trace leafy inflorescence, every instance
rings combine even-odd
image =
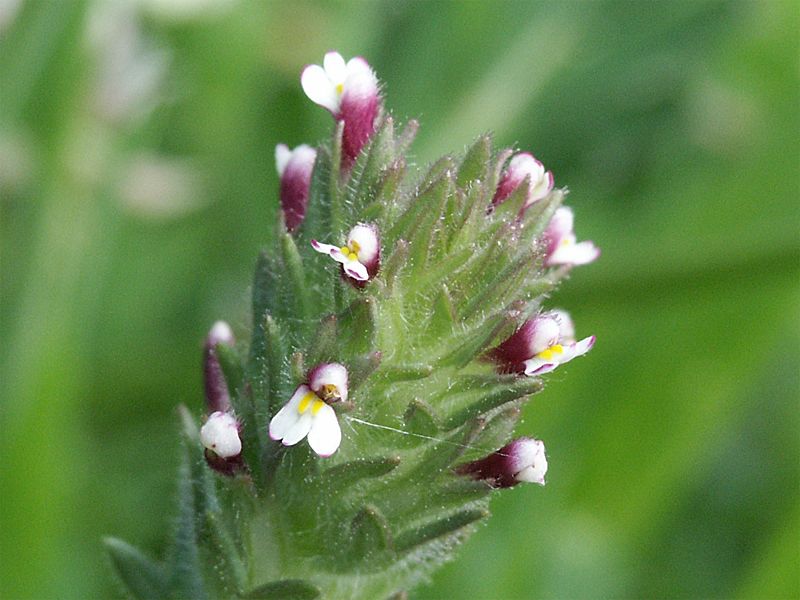
[[[496,449],[508,442],[526,398],[541,388],[540,379],[500,374],[483,356],[538,311],[541,300],[557,282],[558,274],[542,268],[541,234],[564,195],[557,189],[525,211],[525,185],[493,210],[488,210],[510,150],[494,150],[490,135],[480,136],[460,160],[447,156],[433,164],[422,177],[409,175],[406,154],[417,127],[413,121],[398,135],[392,116],[383,116],[371,140],[349,170],[341,169],[342,126],[337,127],[330,143],[318,150],[306,217],[300,229],[290,235],[281,223],[273,244],[259,255],[254,277],[252,338],[246,355],[220,345],[217,350],[241,427],[245,472],[235,477],[219,477],[204,461],[195,423],[184,410],[185,459],[180,471],[179,512],[167,561],[156,564],[120,540],[106,541],[115,565],[129,592],[135,597],[382,598],[413,586],[453,554],[454,548],[487,516],[491,486],[454,474],[454,466]],[[344,440],[334,456],[321,460],[304,443],[287,448],[269,438],[266,426],[314,364],[336,361],[346,366],[350,376],[350,401],[338,410]],[[349,228],[358,223],[376,224],[381,237],[382,265],[378,275],[363,286],[355,286],[342,277],[334,263],[310,248],[312,238],[341,244]]]

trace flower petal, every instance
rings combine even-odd
[[[345,366],[338,363],[323,363],[313,368],[309,374],[309,388],[319,395],[324,385],[331,385],[335,386],[341,401],[347,401],[348,393],[348,374]]]
[[[309,65],[303,71],[301,77],[301,84],[304,92],[315,103],[329,110],[334,114],[338,114],[340,103],[340,98],[336,90],[335,85],[329,78],[324,69],[318,65]]]
[[[222,458],[227,458],[237,456],[242,452],[242,445],[238,431],[238,425],[235,418],[229,413],[220,411],[216,411],[210,415],[207,421],[202,427],[200,431],[200,439],[203,446],[212,451]]]
[[[332,407],[327,404],[320,408],[318,413],[314,416],[310,431],[308,433],[308,442],[310,446],[315,453],[322,457],[327,457],[333,454],[339,447],[341,440],[341,431],[336,414]]]
[[[287,165],[293,154],[287,145],[282,143],[277,145],[275,151],[276,167],[279,177],[283,175]]]
[[[282,444],[286,446],[290,446],[297,443],[307,436],[314,422],[314,417],[311,412],[311,410],[308,410],[300,416],[297,420],[286,432],[282,440]]]
[[[311,389],[306,385],[301,385],[296,390],[288,402],[274,416],[270,422],[269,427],[269,434],[271,439],[276,440],[281,440],[300,418],[298,407],[302,399]]]
[[[312,247],[318,252],[330,255],[336,262],[343,263],[349,262],[349,258],[344,255],[341,250],[340,247],[328,244],[324,244],[312,239],[311,242]]]
[[[375,260],[379,253],[379,242],[376,228],[372,225],[362,224],[358,224],[349,231],[347,242],[349,246],[355,241],[358,245],[359,249],[357,254],[359,261],[363,264],[367,264]]]
[[[342,55],[334,51],[332,51],[325,54],[323,61],[323,67],[326,74],[334,86],[341,84],[343,84],[347,76],[348,69]]]
[[[359,281],[367,281],[369,277],[367,269],[363,264],[357,261],[348,261],[343,263],[343,268],[348,276]]]
[[[536,358],[532,358],[523,362],[525,367],[524,374],[530,376],[546,374],[556,369],[559,363],[549,362]]]

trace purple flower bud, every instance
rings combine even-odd
[[[554,187],[554,180],[552,172],[546,171],[542,163],[529,153],[519,153],[512,158],[502,176],[491,204],[495,206],[506,200],[527,178],[528,192],[526,201],[523,208],[526,208],[535,202],[546,197]]]
[[[309,197],[311,178],[316,158],[316,150],[307,145],[301,145],[291,150],[284,144],[277,144],[276,149],[276,165],[280,180],[280,200],[287,230],[291,232],[298,228],[303,220],[305,215]]]
[[[221,344],[231,347],[236,343],[230,326],[225,321],[218,321],[213,325],[206,338],[204,347],[203,362],[204,385],[207,409],[210,414],[219,411],[224,412],[230,410],[230,397],[227,385],[217,354],[217,346]]]
[[[466,475],[478,480],[484,480],[494,487],[502,488],[514,486],[521,482],[527,482],[545,485],[545,477],[548,466],[543,442],[525,437],[520,437],[485,458],[468,463],[457,468],[456,473]]]
[[[557,209],[544,233],[545,251],[545,266],[570,265],[584,265],[592,262],[600,256],[600,250],[590,241],[576,242],[576,237],[573,231],[574,216],[572,211],[569,207],[563,206]]]

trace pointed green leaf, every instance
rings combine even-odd
[[[312,366],[324,362],[333,362],[337,360],[338,346],[338,321],[335,315],[331,314],[323,318],[320,322],[313,337],[313,342],[307,350],[308,360],[308,364]]]
[[[198,519],[196,511],[194,483],[191,466],[193,448],[184,445],[184,455],[179,473],[178,496],[179,515],[173,535],[169,563],[169,587],[171,596],[181,598],[195,598],[199,600],[206,597],[199,556],[198,539],[196,525]]]
[[[491,136],[487,134],[480,136],[467,152],[458,170],[457,185],[460,187],[464,187],[470,182],[474,180],[485,180],[488,176],[491,160]]]
[[[244,376],[244,371],[241,357],[236,349],[225,344],[217,344],[214,350],[223,372],[230,396],[233,397],[240,386]]]
[[[359,459],[343,463],[327,469],[321,473],[321,484],[328,494],[334,494],[345,490],[363,480],[383,477],[395,469],[400,463],[400,458],[395,456],[377,458]]]
[[[494,341],[498,338],[500,333],[513,325],[517,316],[513,311],[502,311],[491,314],[478,325],[462,334],[452,337],[447,345],[448,349],[454,346],[453,350],[444,355],[440,360],[441,366],[448,366],[463,367],[491,346]]]
[[[298,579],[287,579],[273,582],[262,585],[246,593],[243,597],[248,600],[313,600],[321,596],[321,592],[319,588],[307,581]]]
[[[340,356],[347,357],[353,357],[357,355],[366,354],[374,350],[376,337],[377,301],[373,296],[361,296],[352,302],[348,308],[338,317],[339,326],[338,331],[338,345]]]
[[[395,383],[423,379],[429,376],[433,373],[433,366],[429,364],[400,364],[402,365],[389,366],[382,368],[378,376],[381,381],[385,383]]]
[[[305,331],[309,325],[315,322],[319,309],[319,305],[311,291],[311,287],[308,282],[302,260],[294,239],[291,234],[285,233],[280,238],[283,262],[283,266],[285,270],[284,275],[288,279],[289,295],[293,300],[295,312],[294,317],[298,326],[291,328],[299,331],[293,337],[299,341],[304,338],[299,334]]]
[[[351,538],[351,543],[349,551],[349,558],[354,562],[369,563],[373,561],[386,560],[388,554],[392,553],[393,546],[391,532],[388,522],[379,509],[368,504],[358,512],[351,522],[350,530]]]
[[[209,538],[214,547],[214,552],[221,564],[217,571],[227,584],[238,592],[244,589],[247,579],[247,571],[241,556],[240,551],[223,521],[218,511],[205,510],[205,530],[209,533]]]
[[[474,418],[500,406],[535,393],[541,390],[543,385],[539,378],[523,377],[517,379],[513,384],[506,386],[502,384],[488,393],[479,400],[457,410],[444,423],[445,430],[460,426],[468,420]]]
[[[395,244],[388,259],[382,269],[382,276],[386,284],[387,291],[391,293],[394,289],[397,282],[398,277],[403,271],[408,264],[409,243],[404,240],[398,240]]]
[[[438,235],[442,228],[441,220],[445,202],[454,192],[454,183],[451,176],[443,176],[421,194],[415,201],[425,206],[425,210],[421,212],[418,219],[404,232],[403,237],[410,243],[410,252],[409,256],[410,268],[407,273],[410,277],[424,270],[428,264],[429,254],[436,253],[440,246],[444,246],[447,240]]]
[[[416,136],[419,126],[418,120],[410,119],[406,124],[402,132],[396,137],[396,155],[403,155],[408,149]]]
[[[436,418],[434,416],[433,409],[421,400],[415,399],[410,403],[404,415],[404,421],[406,426],[406,430],[417,435],[428,436],[435,436],[439,431]]]
[[[112,537],[107,537],[102,540],[111,559],[117,574],[134,598],[138,600],[151,600],[167,598],[169,593],[166,573],[162,565],[156,563],[145,556],[136,548],[119,539]]]
[[[445,538],[468,526],[472,525],[478,521],[489,516],[489,511],[482,509],[471,509],[462,511],[446,517],[404,532],[395,538],[395,546],[398,552],[407,552],[416,547],[441,538]]]

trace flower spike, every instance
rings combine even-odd
[[[378,80],[368,63],[362,57],[355,57],[346,62],[338,52],[329,52],[324,56],[323,65],[309,65],[302,71],[301,84],[306,95],[314,102],[330,111],[336,120],[345,122],[342,140],[344,166],[350,166],[374,132],[375,120],[378,115],[381,103]]]
[[[280,181],[280,200],[287,230],[291,232],[297,229],[304,219],[308,202],[311,178],[316,158],[316,150],[305,144],[298,146],[292,151],[284,144],[277,144],[276,149],[276,165]]]
[[[336,262],[341,263],[346,275],[358,282],[364,282],[372,278],[377,274],[380,263],[380,244],[377,227],[370,224],[359,224],[354,227],[347,236],[346,244],[340,247],[328,244],[323,244],[315,240],[310,241],[312,246],[317,252],[330,255]]]
[[[493,487],[501,488],[512,487],[522,482],[535,483],[544,486],[548,465],[545,452],[544,442],[526,437],[520,437],[497,451],[482,459],[465,464],[455,470],[459,474],[466,475],[478,480],[485,480]]]
[[[346,368],[339,363],[319,364],[309,373],[308,382],[299,386],[290,399],[273,417],[269,425],[269,434],[271,439],[282,442],[286,446],[294,445],[306,437],[312,450],[323,458],[334,454],[341,442],[341,431],[336,414],[330,404],[339,401],[346,401],[348,394],[348,380]]]
[[[545,266],[568,265],[584,265],[592,262],[600,256],[600,250],[590,241],[576,242],[576,237],[573,231],[574,216],[571,208],[563,206],[557,209],[544,233],[544,238],[546,246]]]
[[[492,207],[505,201],[527,178],[528,192],[526,202],[522,208],[526,208],[532,204],[544,198],[552,191],[554,184],[554,178],[552,172],[546,171],[542,163],[529,153],[518,153],[512,158],[499,183],[492,201]]]

